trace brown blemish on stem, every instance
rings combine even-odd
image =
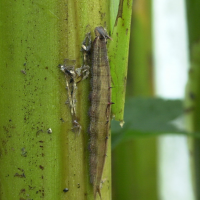
[[[123,10],[123,6],[124,0],[120,0],[120,2],[118,8],[118,12],[115,23],[115,26],[117,26],[118,20],[118,18],[122,18]]]

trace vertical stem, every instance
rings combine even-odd
[[[189,79],[187,85],[185,101],[186,117],[187,130],[193,132],[200,132],[200,126],[199,122],[200,118],[200,102],[199,104],[200,98],[200,61],[199,57],[200,53],[200,24],[199,20],[197,20],[200,16],[199,5],[200,7],[200,1],[195,0],[191,1],[187,0],[187,8],[188,30],[189,39],[190,55],[190,62]],[[199,200],[200,198],[200,192],[199,188],[200,184],[200,146],[200,140],[195,138],[193,139],[190,138],[189,141],[190,155],[192,167],[193,179],[193,185],[195,193],[196,199]]]
[[[113,160],[112,158],[113,166],[112,172],[113,178],[113,199],[140,200],[146,199],[151,200],[157,200],[157,183],[156,160],[156,138],[140,138],[142,139],[137,139],[123,143],[116,147],[113,151]],[[136,0],[133,5],[132,25],[130,46],[129,63],[127,86],[127,96],[131,96],[135,95],[140,96],[147,96],[152,95],[152,79],[151,46],[151,0],[146,1],[142,0]]]
[[[78,118],[82,127],[81,135],[76,136],[72,130],[72,121],[69,107],[65,103],[67,99],[67,94],[64,75],[57,67],[66,58],[76,60],[76,67],[80,67],[82,63],[82,56],[80,50],[82,42],[86,33],[94,30],[94,26],[101,25],[109,27],[109,9],[107,1],[80,1],[76,2],[72,0],[42,1],[27,1],[17,2],[13,0],[9,1],[2,0],[0,10],[1,25],[0,34],[1,39],[0,44],[1,53],[0,66],[1,71],[0,76],[0,92],[1,96],[0,103],[0,163],[1,167],[0,174],[0,200],[21,199],[38,199],[42,198],[48,200],[63,199],[94,199],[91,185],[89,181],[88,136],[87,128],[89,123],[88,114],[89,103],[88,99],[89,89],[89,79],[78,85],[77,100],[77,108]],[[104,176],[108,180],[103,184],[102,195],[102,199],[110,199],[111,188],[110,163],[110,141],[109,139],[108,154],[104,172]],[[69,192],[63,192],[63,188],[68,188]],[[50,127],[52,131],[47,132]]]

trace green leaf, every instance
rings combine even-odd
[[[125,123],[122,129],[117,121],[112,121],[112,142],[113,148],[119,143],[125,140],[137,137],[148,136],[152,136],[169,133],[182,134],[187,134],[182,127],[183,127],[183,122],[182,124],[181,116],[183,116],[183,108],[181,100],[166,100],[158,98],[131,98],[127,100],[125,107]],[[198,137],[198,134],[194,135]]]
[[[129,50],[130,30],[131,19],[132,9],[132,1],[126,0],[120,0],[117,17],[115,21],[114,29],[110,31],[112,31],[112,35],[111,35],[113,39],[114,40],[109,43],[108,53],[110,62],[112,81],[113,90],[112,91],[112,101],[116,103],[112,107],[112,112],[115,117],[116,120],[123,121],[124,112],[125,94],[126,88],[127,72],[128,54]]]
[[[113,29],[116,19],[118,11],[119,4],[120,0],[111,0],[110,3],[110,30],[114,30]]]

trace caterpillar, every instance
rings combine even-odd
[[[89,161],[90,159],[90,181],[93,186],[93,191],[95,199],[96,199],[97,192],[101,198],[100,187],[105,161],[107,149],[108,137],[110,126],[110,122],[111,104],[113,104],[111,101],[111,82],[110,69],[109,62],[107,54],[107,39],[111,39],[106,32],[103,27],[100,26],[95,28],[95,34],[96,36],[93,43],[92,55],[91,80],[91,86],[92,90],[90,94],[91,103],[90,112],[89,110],[90,118],[90,123],[89,128],[90,140],[89,144],[90,156]]]

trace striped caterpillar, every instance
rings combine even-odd
[[[91,84],[92,90],[90,95],[91,101],[91,105],[89,115],[90,113],[90,124],[89,128],[90,140],[89,146],[90,154],[90,181],[93,186],[93,191],[95,199],[97,192],[101,198],[100,187],[106,155],[107,149],[107,143],[110,126],[111,99],[111,83],[110,68],[107,53],[107,49],[106,45],[107,43],[107,39],[111,39],[107,34],[103,27],[95,27],[95,34],[96,36],[93,43],[92,56],[92,61],[91,76],[92,74]]]

